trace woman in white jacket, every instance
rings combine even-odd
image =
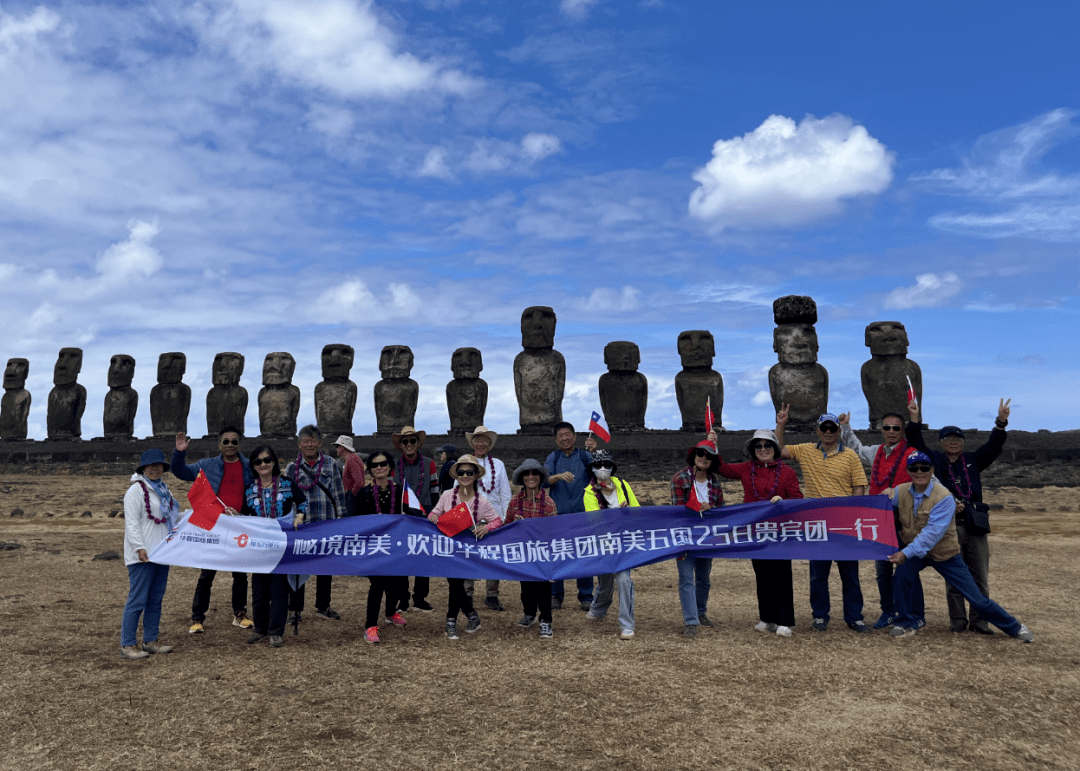
[[[163,596],[166,590],[169,566],[149,562],[148,554],[165,538],[179,513],[179,507],[161,477],[169,468],[161,449],[151,449],[143,453],[124,499],[125,532],[124,545],[124,559],[129,575],[129,594],[124,608],[121,633],[121,657],[128,659],[146,658],[150,654],[171,652],[172,646],[157,644]],[[140,615],[143,622],[143,644],[141,650],[136,641]]]

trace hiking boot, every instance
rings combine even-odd
[[[413,603],[413,608],[422,611],[429,612],[434,610],[434,606],[433,606],[425,600],[415,600]]]
[[[526,628],[531,627],[536,621],[536,616],[530,615],[524,615],[516,624],[517,627]]]
[[[826,619],[818,618],[814,618],[812,625],[812,629],[816,631],[823,632],[827,631],[829,621]]]
[[[873,629],[884,629],[894,624],[897,617],[897,613],[887,613],[883,612],[877,621],[873,625]]]
[[[754,626],[754,631],[760,632],[775,633],[779,625],[772,623],[760,621]]]
[[[710,619],[703,613],[699,613],[699,623],[701,626],[710,627],[710,628],[715,626],[715,623]]]
[[[378,633],[378,626],[374,626],[366,629],[364,635],[365,641],[369,643],[380,643],[380,639]]]
[[[406,619],[401,615],[400,611],[394,613],[392,617],[386,619],[387,623],[397,627],[403,627],[407,625]]]
[[[254,644],[268,637],[268,635],[264,633],[257,631],[253,631],[248,637],[246,642],[249,644]]]
[[[194,622],[189,629],[189,634],[196,634],[205,632],[202,622]]]
[[[899,638],[915,635],[917,630],[910,627],[906,627],[894,626],[889,633],[890,637]]]
[[[468,622],[465,631],[470,634],[474,633],[482,628],[481,620],[478,613],[474,612],[468,615]]]
[[[270,647],[275,648],[279,648],[283,647],[283,635],[270,635]]]
[[[684,637],[693,639],[697,637],[698,625],[686,625],[684,628]]]
[[[245,611],[239,611],[234,617],[232,623],[235,626],[244,629],[251,629],[254,627],[254,623],[247,615]]]
[[[121,648],[121,657],[127,659],[137,659],[148,658],[150,654],[147,652],[140,649],[136,646],[129,646]]]
[[[1022,623],[1020,629],[1014,637],[1025,643],[1033,643],[1035,639],[1033,633],[1024,625]]]
[[[331,620],[340,620],[341,618],[340,614],[332,608],[328,606],[327,608],[317,611],[316,615],[323,618]]]
[[[847,624],[850,629],[860,634],[872,634],[872,629],[865,624],[862,620],[856,622]]]
[[[447,638],[453,640],[458,640],[459,637],[455,620],[447,620],[445,626],[445,633]]]
[[[485,607],[494,611],[501,612],[505,610],[498,597],[487,597],[485,600]]]
[[[552,623],[548,622],[540,622],[539,632],[540,639],[551,639],[553,635]]]

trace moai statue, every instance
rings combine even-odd
[[[707,407],[711,409],[715,418],[714,429],[719,432],[723,430],[721,423],[724,393],[722,376],[712,368],[715,351],[714,337],[708,330],[692,330],[680,333],[677,345],[683,368],[675,377],[675,389],[682,420],[681,430],[702,433],[705,429],[705,417]]]
[[[29,366],[28,360],[24,358],[13,358],[8,360],[5,371],[3,384],[4,394],[0,403],[0,438],[7,440],[26,440],[28,431],[28,415],[31,405],[31,393],[25,389]]]
[[[344,344],[329,344],[323,347],[321,358],[323,381],[317,384],[314,391],[316,422],[322,433],[327,436],[342,435],[353,435],[353,418],[357,401],[357,385],[348,378],[354,362],[354,348]]]
[[[258,394],[260,433],[264,436],[296,437],[297,433],[297,417],[300,406],[300,389],[291,383],[296,364],[292,355],[286,352],[272,352],[265,357],[263,371],[263,387]]]
[[[414,357],[410,347],[401,345],[392,345],[382,348],[379,365],[382,379],[374,386],[374,399],[378,434],[388,435],[400,431],[403,426],[413,425],[418,401],[419,385],[409,377],[414,363]]]
[[[103,413],[103,435],[105,439],[132,439],[134,435],[134,421],[138,406],[138,394],[131,386],[136,363],[134,358],[128,355],[118,354],[111,357],[108,375],[109,392],[105,395]]]
[[[599,378],[598,388],[601,407],[609,427],[613,431],[645,431],[645,419],[648,397],[648,380],[638,370],[640,362],[640,349],[634,342],[616,341],[605,345],[604,359],[609,371]]]
[[[236,428],[243,436],[245,416],[248,404],[248,392],[239,383],[244,370],[245,359],[241,354],[233,352],[222,352],[215,356],[212,374],[213,386],[207,394],[206,401],[207,438],[216,438],[223,427],[230,426]]]
[[[182,431],[186,433],[191,401],[191,388],[181,381],[186,371],[186,355],[181,352],[170,352],[159,355],[157,374],[158,383],[152,389],[150,395],[150,407],[153,433],[155,437],[170,437]]]
[[[870,429],[880,429],[883,414],[896,413],[907,419],[908,383],[909,377],[918,401],[922,407],[922,392],[921,369],[917,363],[907,358],[909,341],[904,324],[896,321],[876,321],[867,326],[865,332],[865,345],[870,348],[872,358],[863,364],[861,370],[862,389],[868,402]]]
[[[812,298],[803,296],[786,296],[773,301],[774,320],[778,327],[774,330],[774,351],[778,353],[779,363],[771,368],[769,374],[770,393],[776,410],[784,403],[789,405],[789,429],[806,430],[816,427],[818,417],[828,411],[828,374],[825,368],[817,363],[818,341],[814,325],[817,320],[816,304]]]
[[[54,387],[50,392],[48,399],[47,420],[47,435],[49,439],[60,440],[81,438],[81,420],[86,404],[86,389],[76,381],[82,365],[83,351],[78,348],[61,348],[54,370]]]
[[[550,434],[554,425],[562,421],[562,399],[564,394],[566,370],[565,360],[561,353],[553,349],[557,318],[552,308],[543,306],[534,306],[524,309],[521,319],[522,345],[524,350],[516,356],[513,369],[516,395],[519,407],[520,434]]]
[[[456,349],[452,354],[451,367],[454,378],[446,385],[446,399],[450,422],[450,434],[461,436],[467,431],[472,431],[475,426],[484,424],[488,395],[488,384],[479,376],[483,368],[482,353],[478,348],[465,347]]]

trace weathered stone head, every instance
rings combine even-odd
[[[28,360],[24,358],[12,358],[8,360],[5,370],[3,385],[4,389],[9,390],[15,390],[24,388],[26,380],[28,376],[29,364]]]
[[[234,352],[224,352],[216,354],[213,365],[213,382],[214,386],[238,385],[244,370],[244,356]]]
[[[715,350],[714,338],[708,330],[693,330],[680,333],[678,340],[678,351],[684,368],[707,368],[712,366]]]
[[[816,331],[813,325],[808,323],[796,324],[787,323],[774,329],[774,351],[778,353],[779,361],[784,364],[811,364],[816,362],[819,348]]]
[[[640,363],[640,351],[638,345],[632,342],[624,341],[615,341],[606,345],[604,351],[604,360],[610,372],[632,372],[637,371]]]
[[[524,309],[521,320],[522,347],[536,349],[553,348],[556,324],[556,315],[551,307],[543,306],[535,306]]]
[[[273,352],[267,354],[264,361],[262,385],[286,385],[291,383],[296,364],[292,355],[286,352]]]
[[[466,347],[457,349],[452,353],[451,366],[454,379],[465,379],[478,378],[483,368],[481,351],[476,348]]]
[[[181,352],[169,352],[160,354],[159,359],[157,373],[157,379],[159,384],[174,385],[181,383],[186,370],[186,355]]]
[[[110,366],[108,372],[108,384],[110,388],[115,388],[130,387],[132,382],[136,362],[134,358],[129,355],[119,354],[113,356],[110,361]]]
[[[379,366],[383,380],[408,379],[414,363],[414,357],[410,347],[401,345],[391,345],[383,348],[380,357]]]
[[[321,356],[322,370],[322,377],[327,380],[336,379],[348,379],[354,360],[354,348],[344,344],[329,344],[323,347]]]
[[[895,356],[907,354],[909,342],[905,327],[902,323],[895,321],[876,321],[867,326],[865,332],[865,345],[870,348],[872,356]]]
[[[54,385],[59,386],[70,385],[76,383],[78,375],[81,371],[83,352],[80,348],[61,348],[54,369]]]

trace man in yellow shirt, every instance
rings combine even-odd
[[[858,496],[866,494],[867,480],[858,454],[839,443],[839,420],[835,415],[828,413],[819,416],[817,428],[818,442],[784,446],[784,428],[788,421],[788,405],[784,404],[777,414],[776,436],[781,448],[781,458],[797,461],[802,467],[805,498],[816,498]],[[842,584],[843,615],[848,627],[859,633],[871,633],[871,629],[863,622],[863,600],[858,574],[859,562],[854,560],[836,560]],[[810,600],[814,618],[812,628],[817,631],[826,632],[830,618],[830,599],[828,583],[832,560],[811,560],[809,564],[810,580]]]

